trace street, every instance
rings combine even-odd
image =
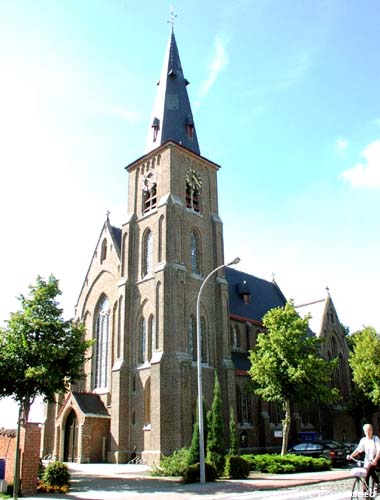
[[[294,500],[323,498],[325,500],[338,500],[349,499],[351,493],[352,479],[346,479],[346,480],[323,483],[315,485],[299,486],[292,488],[283,488],[276,490],[259,491],[244,493],[209,496],[201,497],[205,500],[267,500],[271,499],[280,500]]]

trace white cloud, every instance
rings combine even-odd
[[[214,44],[214,54],[213,59],[208,69],[208,76],[206,80],[202,83],[200,92],[202,97],[206,96],[209,91],[216,81],[219,75],[224,69],[227,65],[229,61],[228,55],[226,51],[225,43],[220,37],[216,37]]]
[[[380,188],[380,140],[377,140],[366,146],[362,153],[364,161],[357,164],[351,168],[346,170],[340,174],[339,178],[342,179],[350,184],[354,187],[361,187]]]
[[[347,148],[349,143],[345,140],[341,138],[339,138],[336,142],[337,149],[339,150],[343,150]]]

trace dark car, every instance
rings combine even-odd
[[[307,442],[302,442],[292,447],[287,451],[290,453],[317,458],[319,457],[323,457],[331,459],[334,465],[346,463],[346,456],[348,452],[347,448],[342,444],[332,440],[317,440],[319,441]]]

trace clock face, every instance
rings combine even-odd
[[[202,184],[202,180],[199,174],[195,171],[191,169],[189,169],[186,173],[186,183],[193,189],[198,192],[201,190]]]

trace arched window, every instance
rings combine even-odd
[[[202,180],[200,176],[195,170],[189,169],[186,173],[186,207],[197,212],[200,212],[200,197],[202,185]],[[190,127],[188,130],[192,130]]]
[[[251,407],[250,402],[250,398],[248,394],[238,386],[236,386],[237,413],[238,424],[244,426],[251,425],[252,423]]]
[[[149,229],[144,233],[143,242],[143,256],[142,275],[143,277],[151,273],[153,269],[153,233]]]
[[[338,354],[337,343],[335,336],[332,336],[331,341],[331,345],[332,355],[334,359],[337,355]]]
[[[150,315],[148,322],[148,328],[147,349],[147,361],[150,361],[152,356],[152,351],[154,351],[155,333],[155,320],[153,315]]]
[[[144,393],[144,426],[149,426],[151,421],[151,380],[149,377],[145,384]]]
[[[201,345],[201,359],[202,363],[207,363],[208,361],[208,338],[206,328],[206,324],[204,318],[202,317],[200,321],[200,325]]]
[[[235,349],[239,349],[241,345],[240,344],[240,333],[239,328],[236,324],[235,327],[233,329],[232,347]]]
[[[163,260],[163,240],[164,220],[164,216],[162,215],[159,220],[159,233],[158,252],[158,262],[162,262]]]
[[[146,361],[147,357],[147,336],[146,321],[144,317],[142,317],[140,321],[140,363],[144,363]]]
[[[107,241],[105,237],[102,242],[101,249],[101,253],[100,262],[103,263],[103,262],[106,258],[107,254]]]
[[[198,234],[194,231],[192,231],[190,235],[190,243],[191,265],[191,272],[194,274],[200,275],[200,245],[199,238]]]
[[[110,308],[109,301],[105,296],[99,304],[96,319],[96,343],[95,347],[96,351],[95,364],[95,371],[94,384],[95,388],[107,388],[108,382],[108,360],[109,338],[109,328]]]
[[[197,347],[196,328],[196,324],[194,316],[189,317],[188,326],[188,349],[189,355],[190,353],[192,357],[192,361],[196,361],[197,359]]]
[[[157,206],[157,194],[156,175],[154,171],[152,171],[145,174],[143,178],[143,213],[148,212]]]

